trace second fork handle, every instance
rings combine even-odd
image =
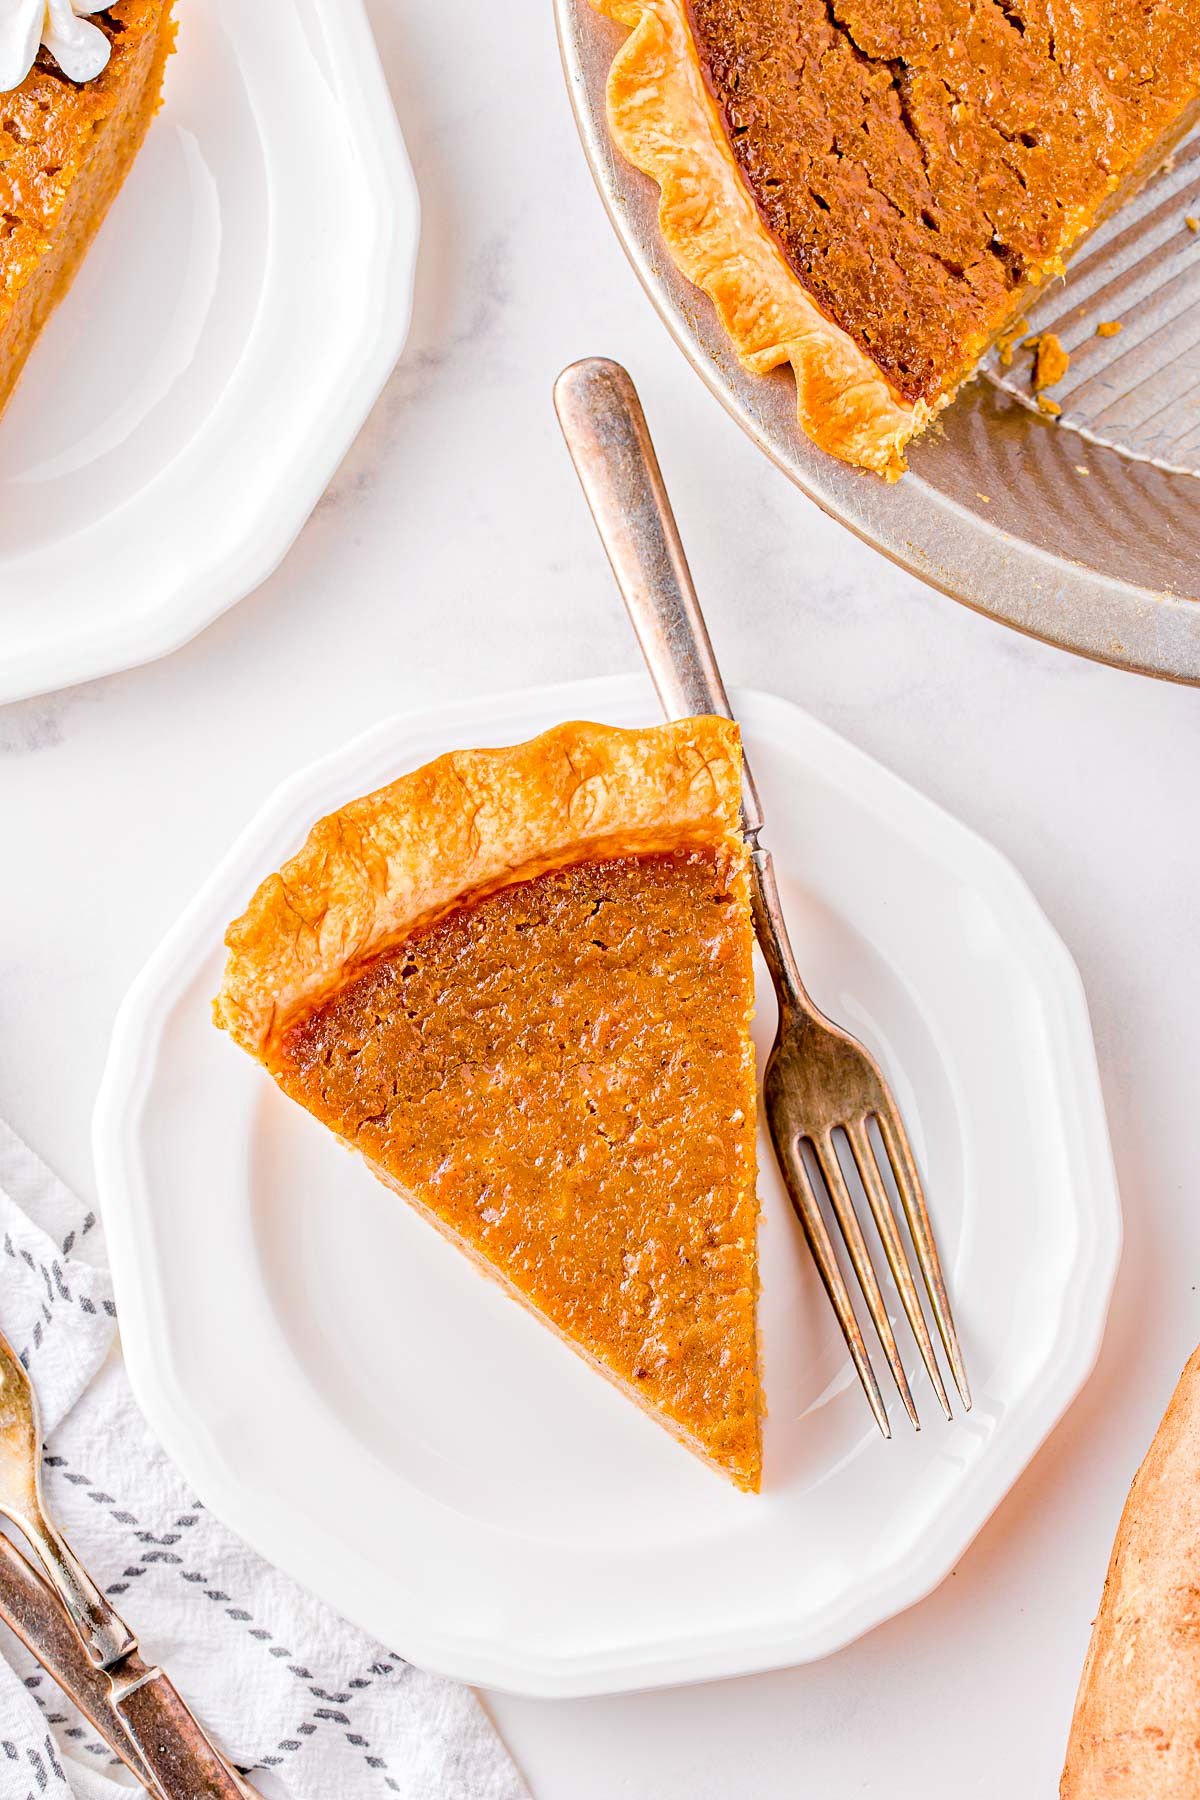
[[[156,1800],[200,1800],[200,1796],[234,1796],[236,1800],[256,1800],[256,1791],[229,1770],[208,1746],[187,1764],[181,1763],[180,1745],[191,1751],[199,1728],[160,1670],[151,1670],[133,1653],[127,1657],[117,1684],[89,1656],[61,1600],[10,1539],[0,1533],[0,1618],[21,1640]],[[149,1739],[153,1764],[142,1752]],[[218,1776],[233,1786],[220,1786]]]
[[[162,1800],[248,1800],[249,1790],[211,1742],[165,1673],[157,1667],[148,1667],[135,1651],[110,1677],[113,1707],[152,1777]]]
[[[138,1751],[113,1705],[109,1679],[88,1655],[60,1599],[7,1536],[0,1534],[0,1618],[19,1638],[145,1786],[150,1780]]]
[[[555,382],[554,403],[576,469],[665,713],[671,719],[705,713],[732,716],[638,394],[626,369],[607,358],[588,358],[568,366]],[[743,759],[742,828],[753,850],[763,822],[759,798],[749,766]]]

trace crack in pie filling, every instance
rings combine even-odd
[[[795,374],[799,423],[822,449],[893,479],[904,470],[904,447],[953,396],[991,342],[1011,326],[1092,226],[1154,172],[1200,114],[1200,0],[785,0],[591,0],[597,10],[632,30],[612,65],[607,93],[610,131],[625,157],[659,183],[662,236],[682,272],[709,295],[745,366],[759,374],[789,362]]]
[[[369,1168],[695,1453],[751,1491],[760,1487],[762,1402],[758,1363],[752,945],[746,849],[739,830],[740,748],[735,725],[704,717],[639,732],[572,723],[514,749],[453,753],[320,821],[297,857],[265,882],[227,936],[230,954],[215,1019],[266,1066],[284,1091],[365,1158]]]

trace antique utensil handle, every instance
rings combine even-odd
[[[74,1658],[85,1657],[90,1666],[89,1681],[79,1684],[81,1700],[95,1694],[101,1714],[114,1728],[118,1749],[143,1780],[142,1768],[159,1800],[246,1800],[249,1791],[219,1755],[164,1674],[141,1659],[136,1638],[89,1575],[46,1512],[41,1491],[41,1428],[37,1397],[26,1370],[0,1332],[0,1512],[23,1532],[39,1561],[62,1621],[79,1634]],[[72,1657],[38,1599],[36,1579],[14,1548],[1,1553],[8,1580],[0,1583],[0,1612],[6,1599],[13,1603],[14,1628],[32,1648],[42,1643],[69,1675]]]
[[[628,371],[608,358],[588,358],[568,366],[555,382],[554,402],[567,445],[662,705],[670,719],[705,713],[733,716],[699,603],[640,400]],[[789,940],[770,854],[758,841],[764,822],[760,798],[743,750],[741,824],[750,851],[752,904],[756,934],[780,998],[812,1011]]]
[[[159,1668],[149,1668],[135,1655],[127,1667],[112,1672],[113,1706],[163,1800],[246,1800],[250,1791],[215,1749],[165,1673]]]
[[[8,1538],[0,1535],[0,1618],[9,1626],[156,1800],[253,1800],[255,1790],[225,1768],[164,1676],[131,1651],[111,1674],[99,1666],[85,1648],[61,1599]]]
[[[106,1673],[113,1708],[163,1800],[245,1800],[245,1788],[216,1751],[162,1670],[149,1667],[138,1653],[137,1640],[88,1575],[60,1533],[41,1511],[21,1523],[44,1568],[52,1587],[75,1626],[90,1660]]]
[[[37,1574],[10,1538],[0,1535],[0,1618],[11,1629],[144,1785],[150,1780],[136,1748],[113,1707],[110,1680],[87,1654],[67,1612],[44,1579]]]
[[[137,1640],[92,1581],[60,1533],[43,1515],[23,1524],[62,1603],[72,1619],[93,1662],[107,1671],[115,1710],[164,1800],[244,1800],[246,1789],[215,1750],[163,1671],[148,1667],[137,1651]]]
[[[18,1518],[18,1523],[36,1552],[58,1596],[69,1615],[91,1660],[98,1668],[105,1669],[118,1662],[136,1647],[137,1641],[89,1576],[62,1535],[42,1511],[39,1504],[36,1511],[31,1507],[28,1514]]]
[[[558,378],[554,391],[555,408],[573,461],[662,705],[670,719],[708,713],[733,717],[700,607],[638,394],[626,369],[607,358],[589,358],[570,365]],[[753,849],[764,819],[749,765],[743,760],[742,827]]]
[[[28,1373],[6,1338],[0,1332],[0,1512],[24,1534],[71,1619],[92,1662],[104,1669],[136,1647],[136,1641],[88,1575],[46,1512],[42,1492],[42,1432],[37,1396]]]

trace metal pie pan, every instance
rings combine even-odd
[[[1185,215],[1200,211],[1200,133],[1192,134],[1166,171],[1090,239],[1065,286],[1058,284],[1030,311],[1031,331],[1051,322],[1072,352],[1073,369],[1060,392],[1064,417],[1053,422],[1033,409],[1020,367],[1003,370],[994,358],[909,453],[910,473],[892,486],[817,451],[797,426],[791,371],[755,377],[742,369],[707,299],[677,271],[658,233],[656,185],[616,153],[607,131],[604,91],[608,68],[625,34],[581,0],[555,0],[561,49],[571,100],[591,170],[625,251],[672,335],[707,385],[760,448],[813,500],[871,545],[948,595],[1018,630],[1099,661],[1151,675],[1200,684],[1200,237],[1184,229]],[[1096,318],[1121,318],[1121,335],[1097,337]]]

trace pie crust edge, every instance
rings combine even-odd
[[[610,134],[625,157],[660,186],[659,227],[672,259],[685,277],[709,296],[743,366],[758,375],[790,362],[795,377],[798,422],[822,450],[893,480],[905,471],[904,447],[948,400],[910,402],[896,394],[881,371],[839,326],[825,316],[792,272],[743,183],[702,69],[686,13],[686,0],[590,0],[596,11],[631,30],[612,62],[606,91]]]
[[[711,844],[744,869],[748,855],[739,828],[741,781],[740,737],[736,723],[705,715],[638,731],[578,721],[562,724],[525,743],[506,748],[454,751],[343,807],[316,823],[298,854],[262,882],[242,916],[227,930],[228,959],[213,1019],[250,1053],[268,1065],[286,1027],[342,985],[355,968],[467,900],[573,860]]]

